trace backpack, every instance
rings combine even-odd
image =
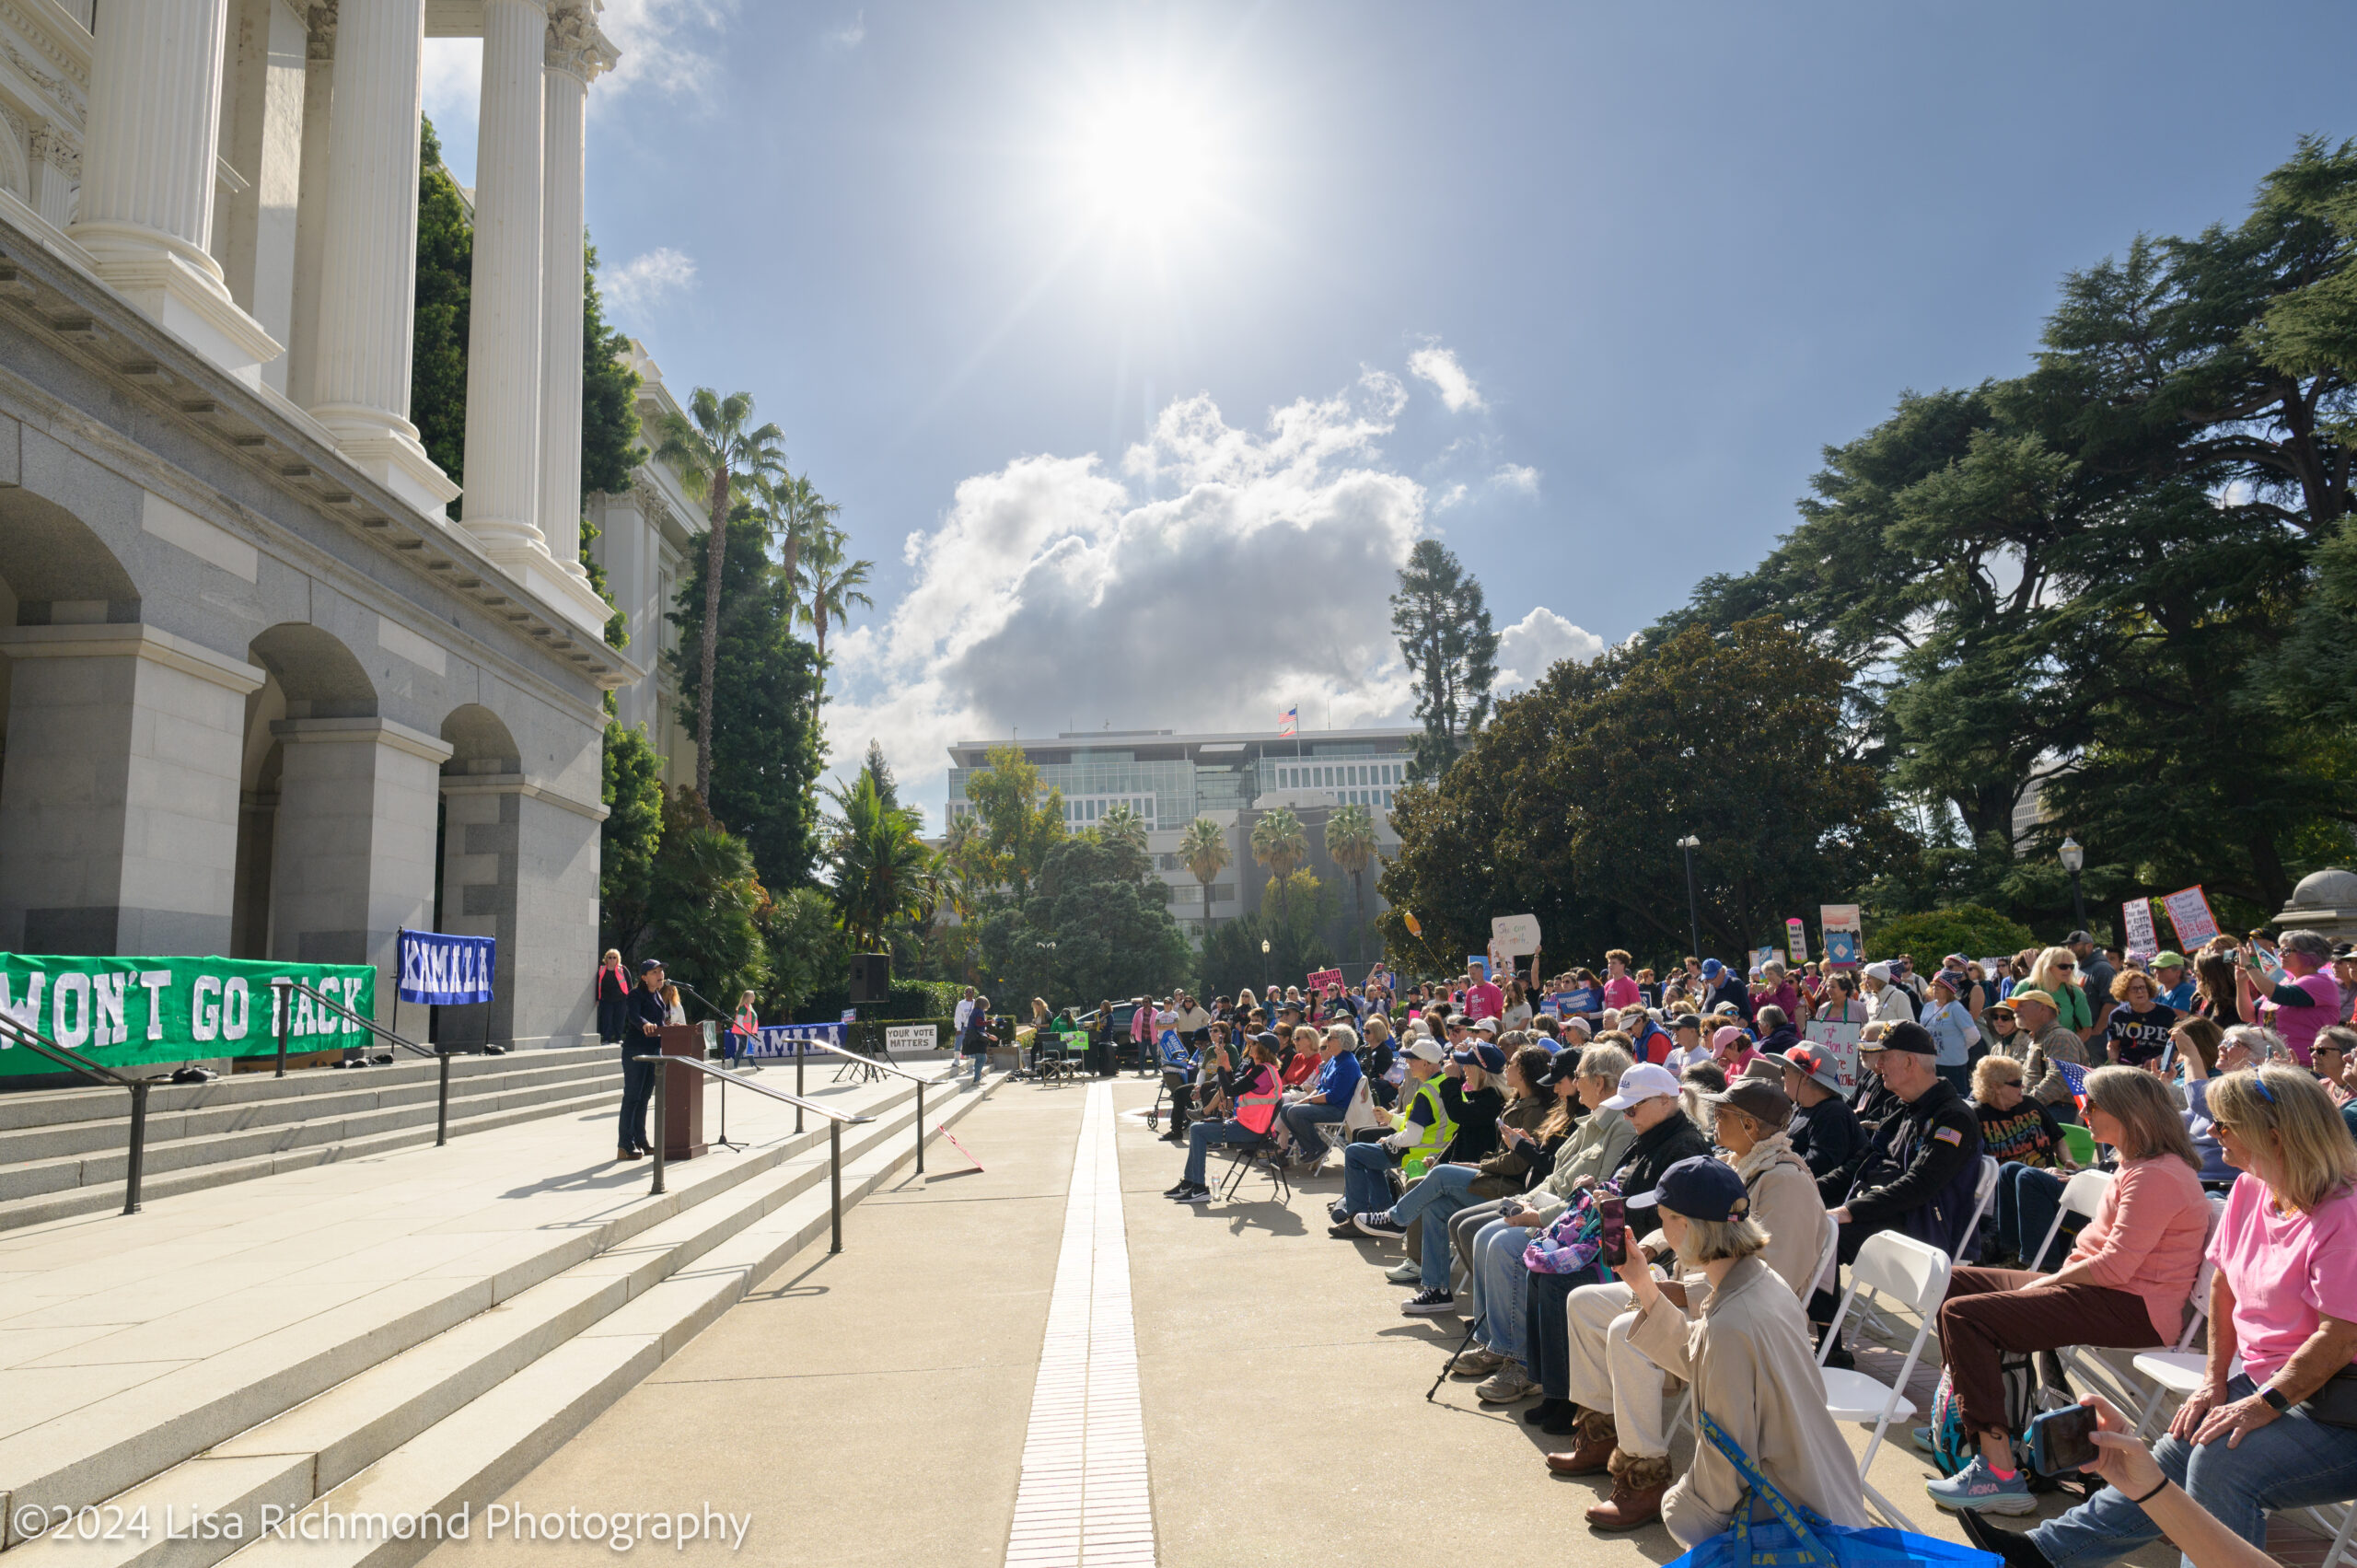
[[[2005,1422],[2016,1467],[2034,1492],[2051,1491],[2057,1482],[2031,1466],[2026,1434],[2031,1421],[2039,1413],[2039,1376],[2031,1354],[2006,1353],[2000,1357],[2000,1371],[2004,1388]],[[1978,1436],[1968,1428],[1947,1369],[1941,1370],[1930,1411],[1930,1434],[1933,1461],[1944,1477],[1956,1474],[1968,1466],[1980,1450]]]

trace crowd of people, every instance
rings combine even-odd
[[[1708,1443],[1679,1473],[1665,1405],[1687,1393],[1790,1499],[1840,1525],[1869,1522],[1858,1464],[1829,1411],[1819,1367],[1854,1365],[1840,1331],[1840,1273],[1874,1235],[1895,1230],[1954,1260],[1935,1330],[1971,1454],[1926,1491],[2008,1564],[2092,1568],[2167,1533],[2206,1564],[2263,1543],[2267,1511],[2357,1499],[2357,957],[2306,931],[2137,958],[2100,949],[2085,934],[1994,961],[1954,954],[1921,970],[1905,956],[1849,971],[1768,963],[1746,974],[1705,958],[1659,976],[1620,953],[1546,981],[1474,969],[1446,983],[1370,983],[1133,1002],[1066,1020],[1123,1040],[1164,1079],[1171,1141],[1187,1148],[1173,1202],[1213,1203],[1209,1159],[1224,1147],[1284,1174],[1340,1166],[1330,1235],[1399,1243],[1403,1314],[1463,1319],[1468,1335],[1447,1370],[1562,1445],[1543,1458],[1555,1474],[1610,1476],[1611,1494],[1586,1513],[1599,1531],[1662,1522],[1689,1547],[1726,1527],[1746,1496],[1739,1472]],[[2101,1476],[2085,1502],[2023,1534],[1991,1520],[2038,1511],[2003,1367],[2075,1345],[2129,1352],[2179,1343],[2195,1317],[2207,1318],[2205,1374],[2149,1454],[2102,1401]],[[2107,1178],[2091,1216],[2064,1213],[2063,1184],[2085,1167]]]

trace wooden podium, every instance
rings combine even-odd
[[[676,1071],[667,1066],[657,1069],[667,1074],[665,1124],[659,1131],[667,1161],[696,1157],[709,1150],[704,1135],[705,1091],[710,1079],[700,1071]],[[662,1026],[658,1034],[662,1055],[703,1060],[705,1051],[704,1038],[700,1026]]]

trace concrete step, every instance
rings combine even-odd
[[[27,1562],[88,1568],[205,1568],[233,1553],[323,1550],[318,1542],[255,1539],[266,1505],[284,1517],[314,1507],[416,1510],[424,1497],[470,1501],[478,1509],[692,1337],[778,1264],[826,1233],[830,1222],[827,1135],[819,1129],[774,1145],[671,1167],[673,1193],[634,1206],[643,1225],[437,1333],[389,1354],[343,1381],[111,1496],[107,1505],[158,1522],[151,1535],[98,1541],[52,1538],[18,1544]],[[843,1129],[844,1199],[847,1208],[913,1159],[914,1095],[896,1083],[872,1124]],[[165,1508],[241,1519],[238,1537],[160,1539]],[[971,1092],[927,1098],[928,1124],[958,1120],[983,1097]],[[351,1556],[351,1562],[411,1562],[433,1543],[348,1542],[327,1548],[343,1562],[346,1548],[414,1548],[407,1557]],[[41,1481],[15,1490],[17,1508],[50,1491]],[[129,1455],[82,1466],[91,1480]]]
[[[301,1138],[312,1124],[299,1123],[241,1138],[265,1145],[226,1156],[159,1169],[158,1156],[166,1152],[151,1142],[142,1184],[143,1201],[238,1182],[334,1161],[366,1157],[435,1141],[435,1106],[430,1099],[423,1108],[354,1120],[384,1121],[374,1130],[333,1122],[334,1135],[313,1143]],[[618,1066],[611,1073],[581,1077],[552,1087],[460,1100],[454,1092],[449,1130],[452,1138],[540,1118],[580,1114],[619,1103],[621,1074]],[[124,1150],[86,1160],[56,1162],[76,1167],[77,1183],[0,1200],[0,1232],[64,1217],[116,1210],[123,1202]],[[198,1140],[202,1152],[221,1153],[231,1140]],[[19,1173],[0,1169],[0,1191],[9,1191]]]

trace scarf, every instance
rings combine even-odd
[[[1747,1190],[1755,1180],[1783,1157],[1789,1156],[1797,1159],[1791,1149],[1789,1130],[1783,1130],[1762,1137],[1750,1151],[1736,1162],[1735,1167]]]

